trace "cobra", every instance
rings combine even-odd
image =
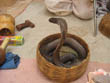
[[[76,40],[72,38],[68,37],[67,36],[67,24],[65,20],[61,18],[51,18],[48,20],[52,23],[58,24],[60,27],[61,34],[61,38],[59,38],[47,44],[42,47],[42,53],[45,52],[44,55],[45,55],[44,57],[49,61],[58,66],[64,67],[68,67],[67,68],[74,66],[72,65],[76,65],[75,62],[76,58],[80,59],[78,60],[83,60],[86,56],[86,51],[84,47]],[[60,54],[60,49],[61,49],[63,45],[69,46],[70,47],[75,50],[78,54],[78,56],[73,55],[75,54],[69,53],[65,53],[67,54],[61,57]],[[67,63],[70,61],[71,61],[71,63]]]

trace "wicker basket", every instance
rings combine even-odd
[[[15,21],[14,17],[10,16],[12,15],[6,14],[0,14],[0,31],[8,29],[7,30],[11,33],[8,35],[15,35]],[[4,34],[6,34],[5,32]]]
[[[101,20],[100,24],[99,25],[99,31],[105,36],[109,38],[110,38],[110,13],[106,13],[108,14],[105,14]]]
[[[87,52],[87,57],[81,62],[82,63],[76,66],[74,66],[70,68],[66,68],[57,66],[51,63],[45,59],[42,55],[40,51],[40,47],[48,42],[50,42],[58,38],[60,38],[60,33],[56,33],[58,34],[54,34],[49,36],[45,38],[38,44],[37,53],[37,60],[38,66],[42,73],[43,71],[44,75],[48,77],[49,79],[54,80],[61,83],[72,81],[77,79],[81,76],[82,76],[84,72],[85,72],[90,58],[90,54],[88,46],[85,42],[86,41],[84,41],[80,38],[76,36],[71,34],[67,34],[67,36],[75,39],[82,45],[83,45]]]

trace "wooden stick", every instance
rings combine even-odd
[[[7,39],[6,37],[1,46],[1,47],[4,51],[7,47],[10,40],[11,39],[7,37]]]

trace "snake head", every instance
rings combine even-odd
[[[65,39],[67,31],[67,24],[65,20],[61,18],[51,18],[50,17],[49,22],[57,24],[61,27],[60,28],[63,39]]]

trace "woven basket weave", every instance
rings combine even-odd
[[[82,45],[83,45],[87,52],[87,57],[81,62],[82,63],[76,66],[74,66],[70,68],[66,68],[57,66],[51,63],[45,59],[42,55],[40,51],[40,47],[48,42],[50,42],[58,38],[60,38],[60,33],[56,34],[54,34],[49,36],[45,38],[38,44],[37,53],[37,60],[38,66],[42,73],[43,71],[44,75],[48,77],[49,79],[54,80],[61,83],[72,81],[77,79],[81,76],[82,76],[84,72],[85,72],[89,61],[90,55],[88,45],[80,38],[74,35],[68,34],[67,35],[67,36],[75,39]]]

